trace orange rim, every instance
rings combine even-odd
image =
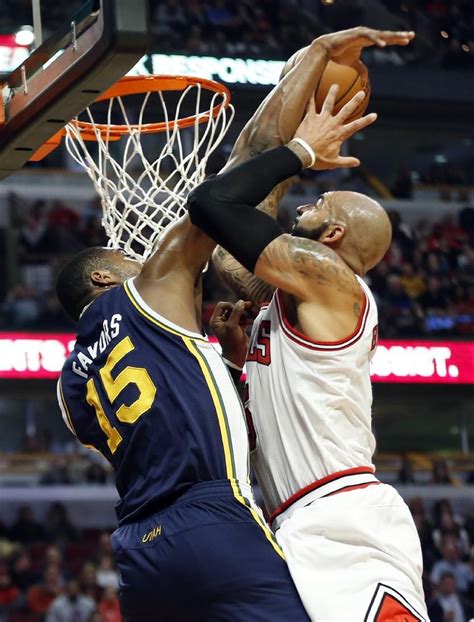
[[[216,118],[221,110],[229,106],[231,99],[230,91],[224,85],[209,79],[187,76],[151,75],[149,76],[126,76],[98,97],[95,102],[105,101],[112,98],[143,93],[166,91],[183,91],[189,86],[200,85],[211,92],[223,94],[224,99],[207,112],[167,122],[152,123],[130,125],[96,124],[89,122],[74,120],[70,122],[80,130],[81,138],[86,141],[98,141],[98,134],[102,137],[106,137],[108,141],[116,141],[133,130],[137,130],[144,134],[157,133],[175,129],[176,124],[179,128],[191,127],[197,119],[198,123],[205,123],[211,118]],[[66,129],[62,128],[39,148],[30,159],[30,161],[40,161],[59,146],[66,133]]]
[[[190,127],[197,121],[201,123],[207,122],[211,117],[216,118],[222,108],[227,108],[231,101],[230,91],[224,86],[212,80],[202,78],[185,76],[151,75],[153,76],[126,76],[97,98],[96,102],[105,101],[112,98],[143,93],[166,91],[183,91],[189,86],[200,85],[210,91],[224,95],[223,101],[213,107],[210,111],[167,122],[150,123],[130,125],[96,124],[75,120],[71,122],[80,129],[82,139],[87,140],[97,140],[96,132],[98,129],[101,136],[106,136],[110,140],[117,140],[123,135],[129,133],[130,129],[139,131],[144,134],[163,132],[174,129],[176,125],[180,128]]]

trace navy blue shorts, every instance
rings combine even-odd
[[[286,563],[277,551],[269,536],[254,518],[248,508],[235,499],[227,481],[197,484],[167,510],[145,520],[121,527],[114,532],[112,541],[120,574],[120,598],[122,613],[126,622],[307,622],[309,618],[304,609],[290,576]]]

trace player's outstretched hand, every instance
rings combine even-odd
[[[344,157],[339,154],[342,144],[356,132],[374,123],[377,118],[376,113],[371,113],[351,122],[346,123],[366,95],[363,91],[358,92],[336,115],[332,115],[338,92],[338,85],[332,85],[329,90],[320,113],[316,113],[314,97],[310,99],[306,115],[296,132],[293,138],[300,138],[312,147],[316,155],[316,163],[312,168],[319,170],[324,170],[345,167],[356,167],[360,165],[360,161],[354,157]]]
[[[407,46],[414,38],[416,34],[412,31],[399,31],[377,30],[362,26],[324,35],[315,40],[327,50],[332,60],[338,63],[351,66],[356,68],[363,48],[374,46],[383,48],[389,45]]]
[[[246,328],[251,321],[246,313],[253,305],[250,301],[239,300],[237,303],[223,302],[218,302],[215,308],[210,321],[210,325],[218,341],[222,348],[222,356],[227,359],[239,367],[243,367],[246,357],[248,345],[248,337]]]

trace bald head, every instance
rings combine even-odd
[[[325,192],[315,205],[304,206],[298,210],[300,215],[293,230],[294,235],[311,238],[329,246],[342,257],[351,268],[358,274],[364,274],[380,262],[390,246],[392,231],[391,223],[387,214],[380,204],[367,196],[356,192],[346,191]]]
[[[328,199],[336,221],[346,226],[346,231],[340,246],[340,252],[349,254],[360,262],[365,273],[379,263],[386,253],[391,243],[392,229],[389,217],[383,208],[379,203],[367,196],[356,192],[344,191],[329,193]]]

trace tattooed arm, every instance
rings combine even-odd
[[[251,301],[256,305],[268,301],[271,297],[275,288],[262,280],[242,266],[232,255],[220,246],[217,246],[213,253],[213,261],[217,274],[238,298]],[[279,202],[292,182],[290,179],[278,185],[257,208],[276,219]]]
[[[296,296],[299,300],[308,301],[322,299],[327,300],[328,296],[341,295],[358,298],[360,293],[360,287],[354,273],[338,254],[327,246],[316,241],[284,234],[267,246],[260,256],[254,272],[261,278],[269,282],[274,286]]]
[[[362,49],[369,46],[406,45],[414,37],[413,33],[380,31],[360,27],[321,36],[313,41],[310,45],[298,51],[289,59],[284,68],[278,84],[267,97],[247,124],[236,142],[234,150],[225,169],[253,155],[285,143],[291,138],[304,115],[308,103],[329,60],[356,67],[359,72],[363,66],[359,60]],[[258,303],[269,299],[274,289],[250,273],[226,251],[219,247],[213,253],[214,266],[219,275],[237,296]],[[277,187],[258,208],[276,219],[278,204],[291,182],[285,182]],[[324,164],[317,163],[316,168],[325,168]]]
[[[304,115],[309,98],[313,96],[314,87],[318,82],[329,60],[329,50],[316,39],[311,45],[301,50],[297,59],[294,55],[285,66],[280,81],[264,101],[242,131],[237,141],[224,171],[250,156],[255,155],[278,145],[285,144],[294,134]],[[213,262],[218,275],[238,298],[250,300],[256,304],[269,300],[275,289],[248,271],[226,250],[219,246],[213,251]],[[287,180],[276,187],[257,208],[276,219],[279,203],[293,181]]]

